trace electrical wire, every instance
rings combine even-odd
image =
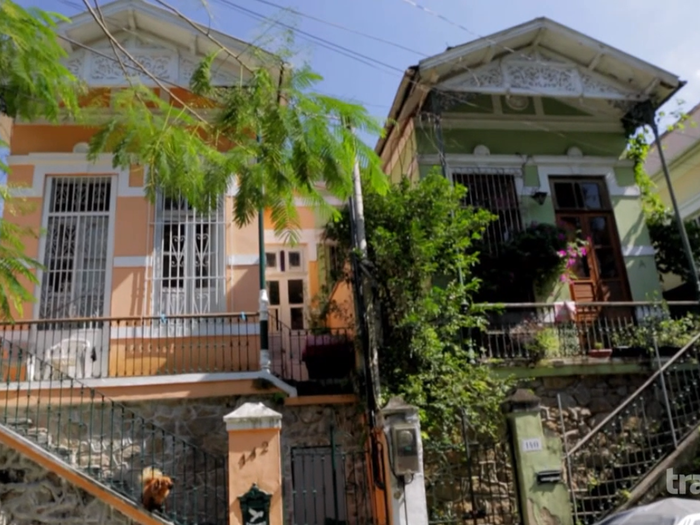
[[[270,22],[274,25],[280,25],[299,35],[303,38],[330,50],[363,63],[376,69],[389,68],[395,73],[403,74],[403,70],[369,56],[360,54],[348,48],[321,38],[278,21],[275,21],[264,15],[240,6],[229,0],[213,0],[255,19]],[[519,122],[540,131],[554,134],[558,136],[568,138],[568,134],[563,132],[550,129],[542,124],[523,119]],[[465,101],[442,89],[443,96],[456,102],[480,109],[490,109],[471,101]],[[413,79],[409,79],[410,83],[423,90],[429,92],[431,88]],[[577,136],[577,142],[597,149],[601,149],[599,145],[582,141]],[[510,53],[514,53],[532,60],[532,58],[505,46],[501,46]],[[76,6],[69,0],[59,0],[69,5]],[[406,2],[417,7],[422,7],[414,2]],[[465,71],[472,72],[470,68],[462,66]],[[461,27],[466,31],[475,34],[465,27]],[[427,11],[433,14],[432,10]],[[379,107],[379,104],[372,104]],[[90,47],[82,45],[81,47]]]
[[[418,54],[425,57],[429,57],[430,55],[424,53],[395,42],[378,37],[326,20],[302,12],[294,8],[286,7],[268,0],[253,0],[259,3],[280,9],[285,10],[300,16],[350,33],[365,37],[365,38],[397,48],[409,52]]]

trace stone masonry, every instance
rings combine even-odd
[[[546,377],[522,383],[522,387],[530,389],[541,399],[543,424],[547,430],[553,432],[566,439],[569,446],[573,445],[604,419],[623,401],[648,379],[648,375],[637,374],[631,375]],[[562,409],[560,418],[557,395],[560,397]],[[564,423],[564,431],[562,431],[561,418]],[[650,407],[652,415],[654,407]]]
[[[84,491],[74,486],[8,447],[0,444],[0,525],[136,525],[133,521]]]
[[[347,492],[343,508],[349,519],[369,511],[368,481],[364,448],[366,428],[362,425],[355,405],[320,405],[286,406],[275,396],[218,397],[220,398],[133,403],[123,407],[109,403],[96,403],[91,406],[53,407],[49,414],[45,408],[7,420],[11,427],[61,457],[67,462],[138,500],[140,493],[138,476],[144,467],[153,465],[174,478],[175,487],[169,500],[169,511],[200,521],[223,523],[228,506],[228,497],[225,468],[227,459],[228,438],[223,417],[246,402],[261,402],[283,414],[282,448],[285,502],[297,501],[297,506],[325,507],[329,502],[304,499],[298,486],[296,500],[292,486],[293,470],[292,459],[293,449],[312,450],[309,466],[316,468],[324,462],[330,466],[331,422],[334,426],[334,440],[337,447],[337,473],[345,479],[338,485]],[[306,483],[317,484],[319,492],[329,480],[314,479],[312,473],[307,475]],[[285,503],[288,520],[292,518],[293,504]],[[321,447],[319,454],[308,447]]]

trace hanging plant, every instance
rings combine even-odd
[[[576,277],[575,270],[581,260],[588,255],[588,242],[577,237],[575,241],[567,241],[566,248],[558,251],[557,254],[562,261],[561,273],[559,278],[561,282],[570,283]],[[565,234],[563,234],[565,240],[566,238]]]
[[[476,272],[482,280],[482,288],[485,292],[483,299],[487,301],[508,302],[516,302],[533,300],[532,294],[534,290],[537,294],[548,293],[556,281],[569,282],[575,275],[575,269],[579,262],[587,253],[587,243],[579,239],[570,240],[565,229],[557,225],[533,222],[522,230],[513,234],[510,239],[499,246],[494,255],[482,254],[480,264]]]

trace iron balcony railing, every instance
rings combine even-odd
[[[471,331],[471,340],[484,361],[498,362],[533,361],[549,358],[583,357],[648,358],[652,355],[651,333],[658,333],[661,355],[674,355],[700,328],[700,310],[696,302],[610,302],[584,303],[562,302],[558,303],[531,303],[478,305],[487,309],[488,324],[483,329]]]
[[[61,461],[141,505],[143,488],[140,476],[146,468],[155,468],[172,479],[173,487],[161,515],[176,525],[221,524],[228,523],[228,507],[227,458],[210,453],[196,445],[145,419],[125,406],[109,399],[41,359],[32,356],[36,368],[47,381],[24,383],[18,381],[27,359],[27,353],[21,348],[7,342],[5,352],[10,354],[11,359],[0,364],[4,398],[0,412],[0,424],[32,441]]]
[[[572,446],[566,440],[567,432],[562,432],[564,436],[566,470],[576,522],[585,525],[596,523],[628,501],[634,490],[657,465],[677,449],[682,442],[698,429],[700,421],[700,338],[699,332],[679,351],[664,363],[658,352],[658,345],[654,340],[655,360],[661,367],[641,386],[579,441]],[[559,405],[560,425],[565,427],[561,400]]]
[[[79,380],[105,378],[256,371],[260,370],[260,329],[258,313],[212,314],[155,317],[58,319],[0,323],[0,358],[6,368],[18,367],[17,381],[46,380],[47,369],[36,365],[42,360],[68,376]],[[317,330],[295,330],[274,319],[269,324],[269,342],[273,374],[290,383],[339,381],[350,377],[355,361],[352,331],[347,329],[326,330],[322,333]],[[8,352],[10,347],[24,350],[22,363],[16,363],[17,354]]]
[[[270,323],[270,331],[269,342],[273,373],[293,384],[322,382],[327,387],[334,384],[339,388],[347,387],[347,380],[352,376],[356,362],[353,330],[348,328],[294,329],[273,318]]]

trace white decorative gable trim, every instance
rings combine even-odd
[[[581,67],[573,62],[549,52],[543,52],[539,50],[530,50],[515,54],[508,54],[501,58],[479,68],[464,72],[440,84],[439,87],[446,90],[489,93],[506,93],[515,95],[594,98],[612,100],[634,101],[643,99],[644,95],[628,89],[615,81]]]
[[[187,87],[193,74],[202,59],[184,50],[149,40],[145,42],[139,39],[128,39],[122,44],[133,58],[169,87],[176,85]],[[80,50],[70,55],[64,62],[67,68],[77,77],[82,79],[90,85],[108,87],[125,85],[129,83],[112,47],[94,46],[100,53]],[[122,56],[122,60],[132,78],[136,78],[142,83],[149,86],[156,86],[155,82],[146,75],[126,57]],[[235,76],[219,68],[215,64],[213,68],[212,81],[213,85],[232,85],[238,81]]]

